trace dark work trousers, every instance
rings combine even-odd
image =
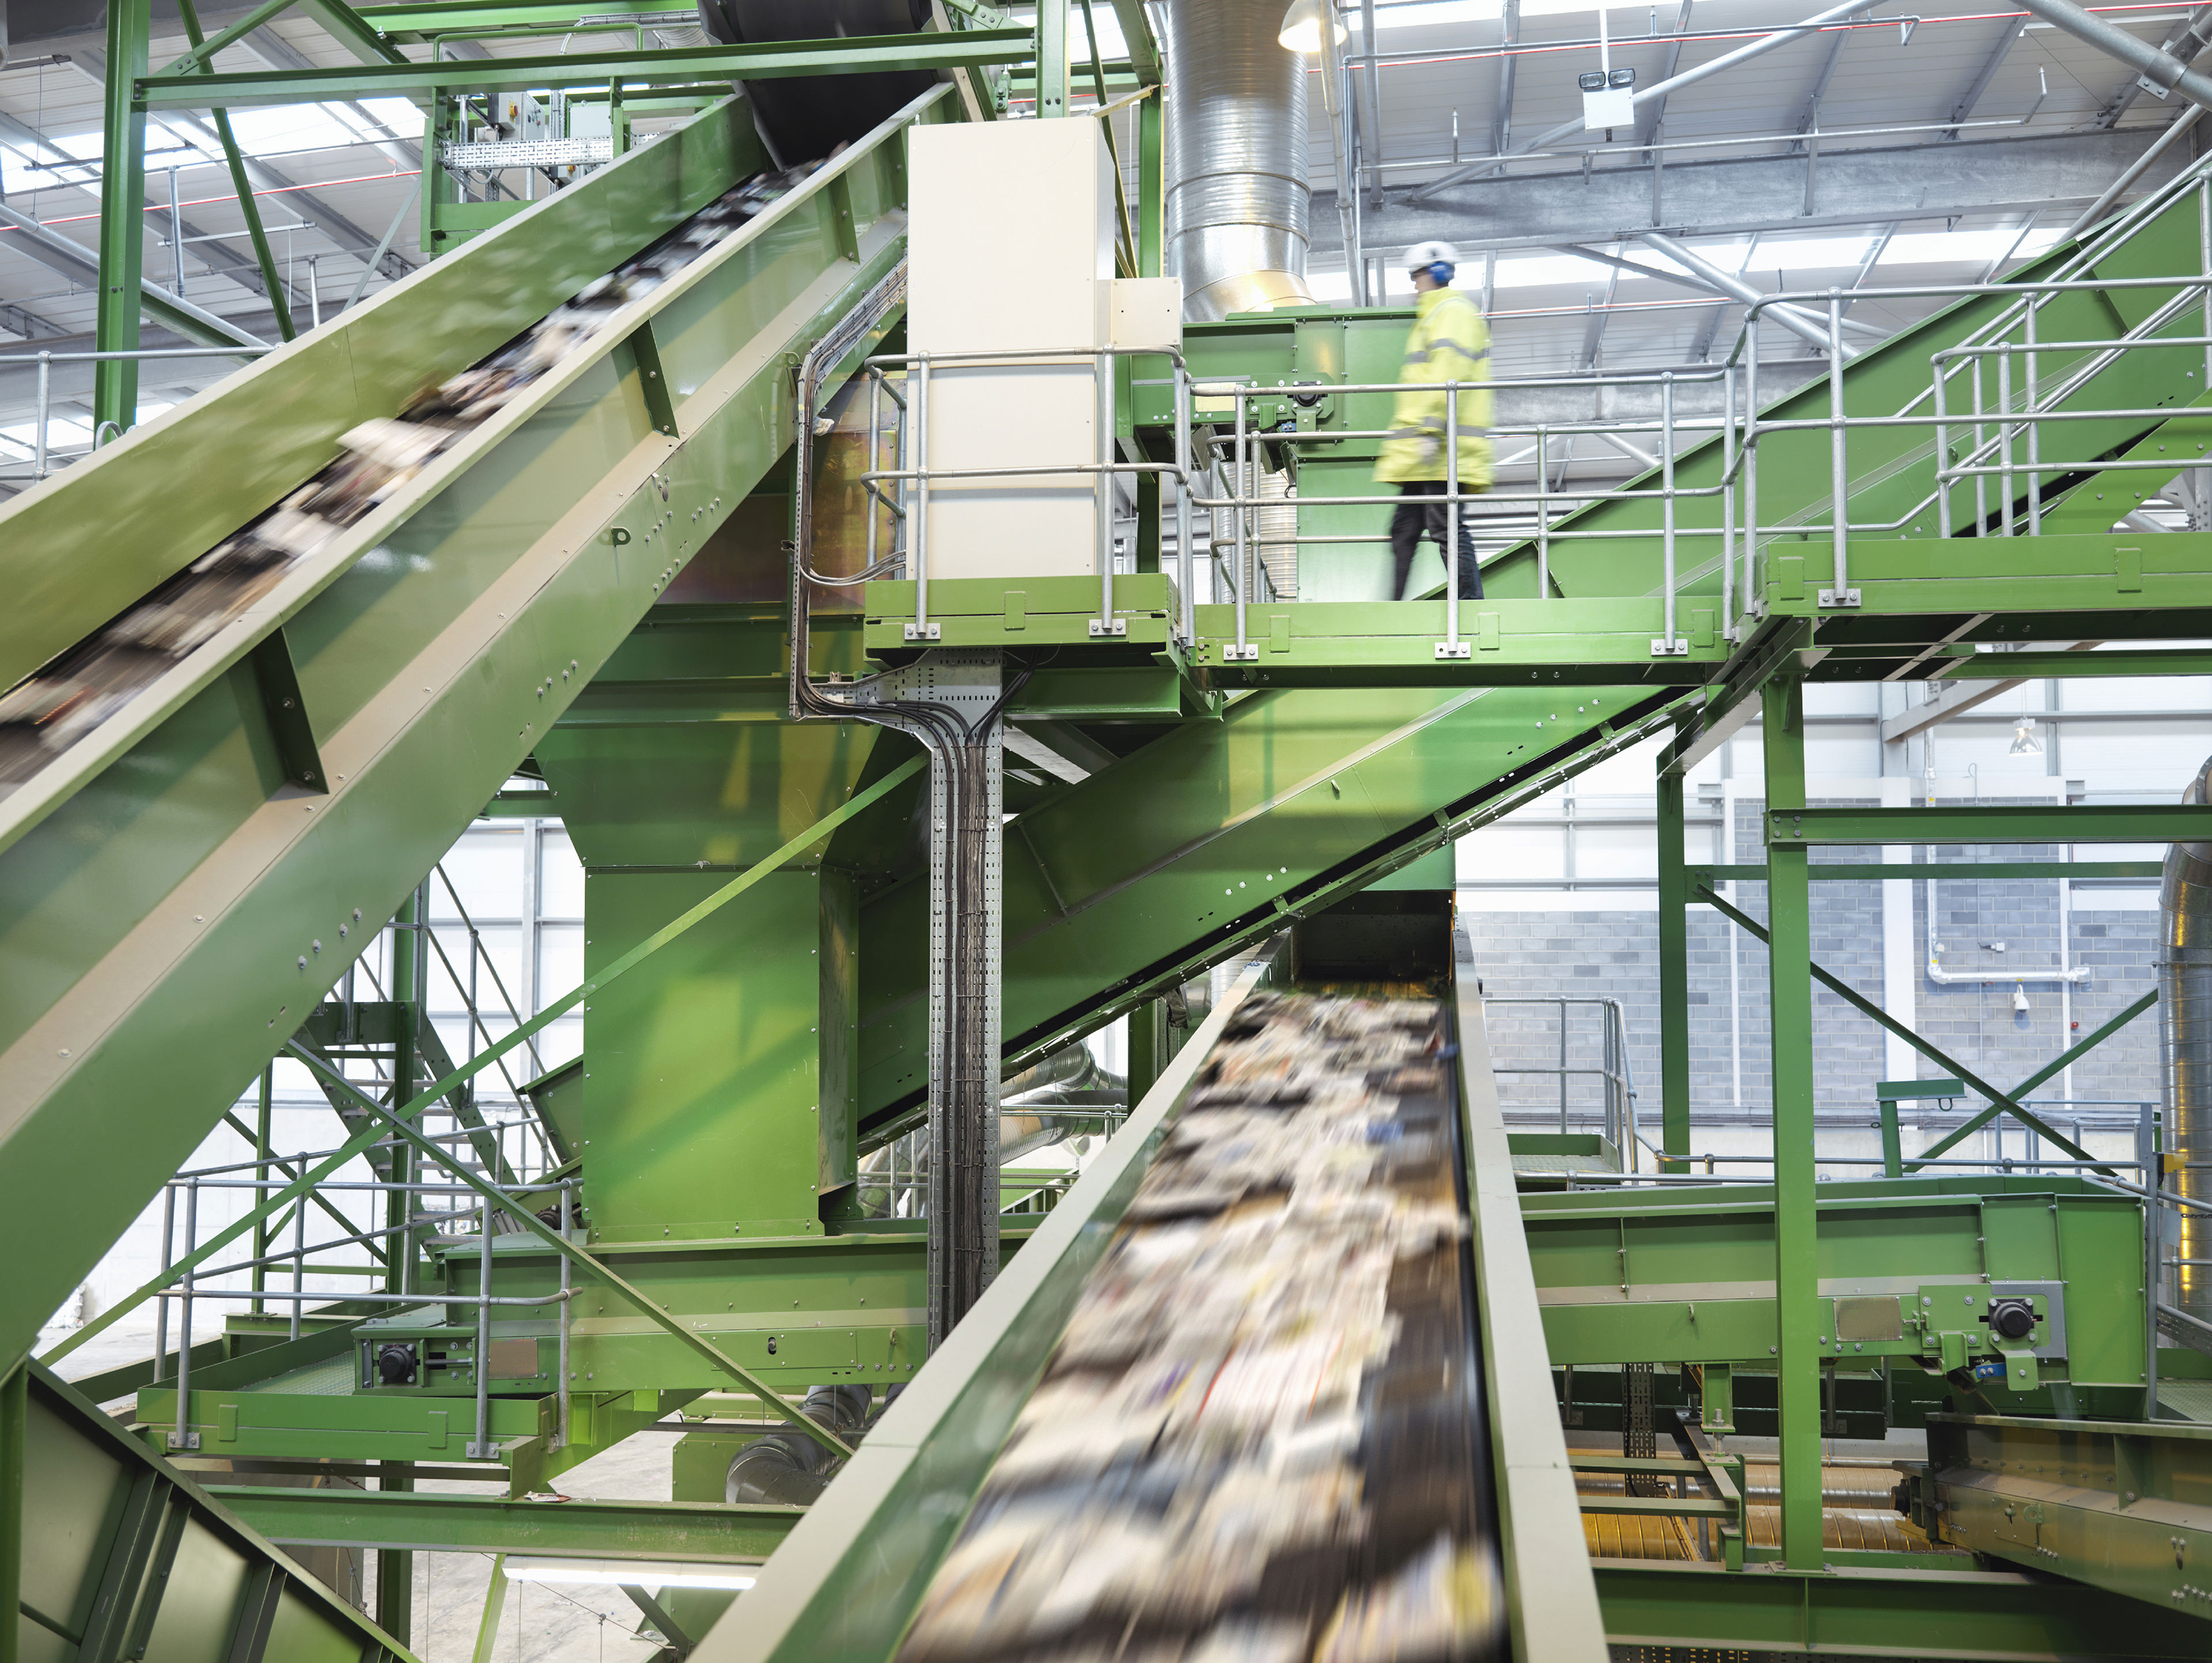
[[[1404,599],[1410,570],[1421,537],[1426,534],[1443,551],[1449,531],[1448,505],[1419,500],[1446,495],[1446,483],[1438,480],[1401,483],[1401,499],[1395,508],[1389,529],[1395,566],[1394,599]],[[1462,598],[1481,598],[1483,588],[1472,529],[1467,517],[1468,505],[1462,501],[1459,539],[1459,593]]]

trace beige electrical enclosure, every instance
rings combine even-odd
[[[1112,261],[1113,181],[1098,121],[1071,118],[918,127],[911,136],[908,349],[933,355],[1006,351],[1060,355],[1043,363],[930,367],[926,456],[930,470],[1091,464],[1100,459],[1093,352],[1114,339]],[[932,578],[1087,574],[1097,569],[1098,476],[1076,473],[1010,479],[931,482],[927,534],[927,566]]]

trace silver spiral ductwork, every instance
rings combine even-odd
[[[2161,890],[2161,940],[2158,968],[2167,1151],[2183,1162],[2170,1185],[2182,1197],[2203,1205],[2212,1200],[2212,843],[2174,843],[2165,862]],[[2185,1208],[2178,1211],[2178,1305],[2195,1317],[2212,1322],[2212,1215]],[[2184,804],[2202,804],[2212,800],[2212,759],[2208,761],[2182,794]]]
[[[1182,281],[1186,320],[1212,321],[1235,313],[1313,302],[1305,280],[1310,205],[1306,174],[1308,90],[1305,59],[1278,41],[1286,0],[1169,0],[1165,46],[1171,68],[1166,125],[1166,215],[1170,268]]]

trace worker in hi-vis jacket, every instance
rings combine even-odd
[[[1425,532],[1443,552],[1449,535],[1447,504],[1432,499],[1446,496],[1450,476],[1446,451],[1449,399],[1439,384],[1487,380],[1491,375],[1489,326],[1472,297],[1449,288],[1457,257],[1450,245],[1427,240],[1407,251],[1417,299],[1416,319],[1408,337],[1389,436],[1378,452],[1376,480],[1399,484],[1401,496],[1389,528],[1395,565],[1394,598],[1403,598],[1419,541]],[[1456,395],[1457,483],[1461,494],[1489,490],[1492,479],[1492,389],[1464,386]],[[1483,589],[1466,504],[1461,504],[1459,528],[1459,595],[1480,598]]]

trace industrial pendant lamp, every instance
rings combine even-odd
[[[2034,731],[2034,724],[2032,719],[2023,716],[2016,725],[2008,754],[2017,756],[2042,754],[2043,748]]]
[[[1322,52],[1324,26],[1330,30],[1334,44],[1341,45],[1349,36],[1328,0],[1291,0],[1279,31],[1279,43],[1288,51],[1310,56]]]

